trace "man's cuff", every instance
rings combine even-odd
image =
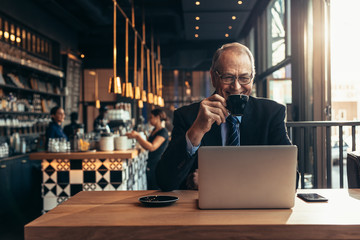
[[[193,156],[196,152],[200,146],[202,144],[198,144],[200,145],[194,147],[188,137],[188,133],[187,131],[185,136],[186,140],[187,146],[187,151],[190,156]]]

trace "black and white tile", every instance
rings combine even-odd
[[[42,187],[42,195],[44,202],[44,206],[43,213],[50,210],[74,195],[81,191],[105,191],[128,190],[146,190],[146,161],[148,157],[148,152],[143,152],[134,159],[116,159],[112,158],[106,159],[44,159],[42,162],[43,182]]]

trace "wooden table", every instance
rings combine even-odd
[[[198,191],[179,191],[169,192],[143,191],[91,192],[81,192],[59,206],[25,226],[25,240],[46,239],[158,239],[307,239],[360,239],[360,190],[334,189],[313,189],[311,190],[301,190],[297,192],[316,192],[328,198],[329,203],[307,203],[296,197],[295,207],[291,209],[215,210],[198,210],[197,205]],[[137,200],[141,196],[154,194],[179,196],[179,200],[173,205],[165,207],[153,208],[145,207]]]

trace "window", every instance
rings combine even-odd
[[[290,64],[276,71],[268,77],[268,94],[267,94],[269,98],[274,100],[285,105],[287,104],[291,104],[292,102],[292,92],[291,71],[291,66]]]
[[[286,33],[285,28],[286,30],[285,23],[285,0],[276,0],[269,4],[268,11],[268,67],[274,66],[284,60],[286,56]]]

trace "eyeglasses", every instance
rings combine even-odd
[[[237,80],[238,80],[240,85],[246,85],[250,83],[252,79],[252,74],[249,76],[237,76],[239,77],[229,74],[220,75],[218,71],[215,71],[217,75],[218,75],[222,82],[223,83],[229,85],[234,83],[236,79]]]

